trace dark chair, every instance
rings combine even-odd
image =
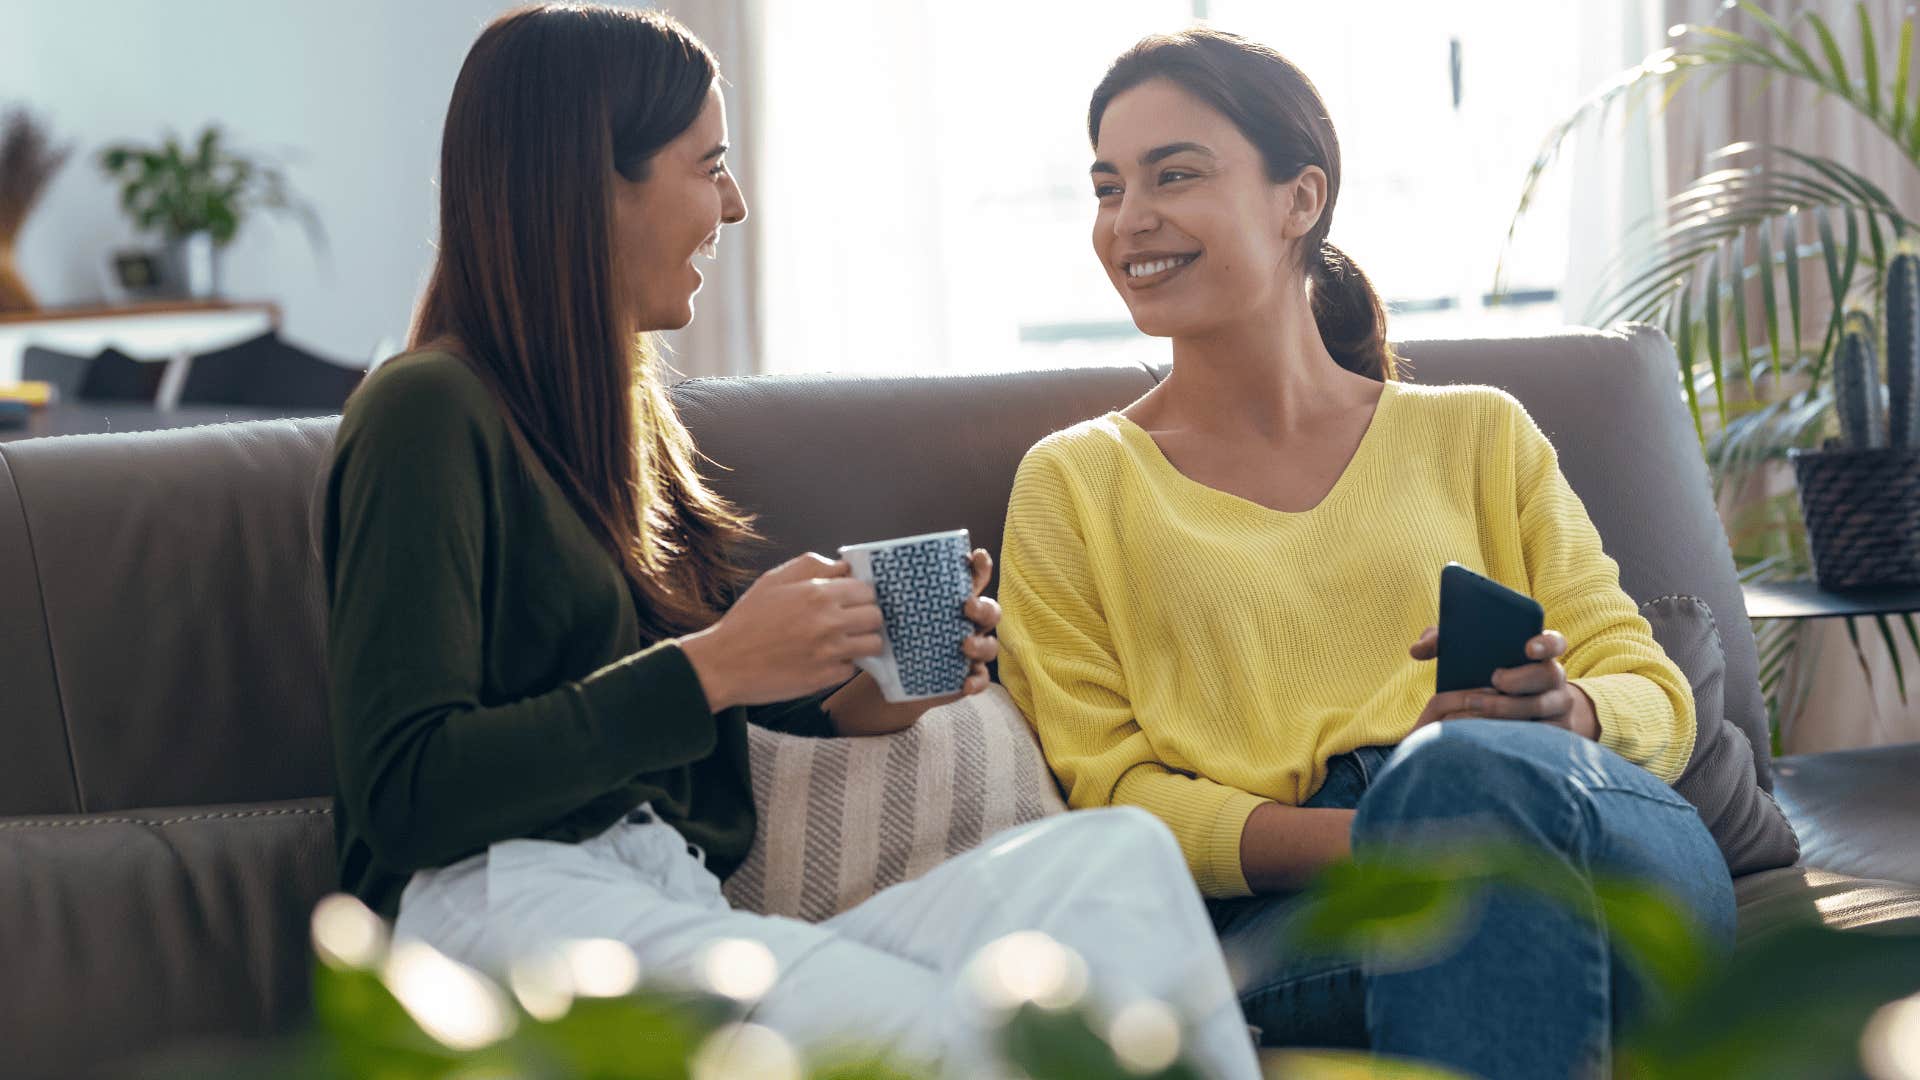
[[[38,346],[25,347],[22,355],[21,376],[23,380],[50,383],[61,401],[76,400],[91,359]]]
[[[346,399],[364,376],[364,369],[343,366],[321,358],[280,338],[273,330],[247,341],[193,358],[179,400],[181,405],[229,405],[272,409],[311,410],[313,415],[339,413]]]
[[[138,360],[109,346],[89,362],[74,397],[83,401],[151,404],[155,402],[168,365],[162,362]]]
[[[150,403],[155,402],[166,367],[165,363],[140,361],[110,347],[91,359],[37,346],[28,346],[23,352],[22,377],[27,380],[53,383],[62,400]]]

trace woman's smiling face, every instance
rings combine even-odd
[[[695,122],[649,159],[645,178],[635,181],[614,175],[614,256],[626,301],[634,304],[638,331],[667,330],[685,327],[693,317],[693,297],[704,280],[693,262],[700,253],[715,257],[721,225],[742,222],[748,213],[741,192],[726,164],[727,132],[722,94],[716,82]]]
[[[1279,183],[1270,180],[1259,152],[1229,119],[1167,78],[1152,78],[1113,97],[1101,118],[1091,179],[1099,206],[1092,234],[1094,249],[1141,332],[1160,337],[1201,336],[1273,305],[1281,288],[1298,287],[1302,273],[1291,252],[1318,216],[1326,177],[1317,167],[1307,166],[1297,178]]]

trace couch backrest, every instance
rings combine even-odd
[[[0,703],[0,813],[96,812],[132,808],[261,801],[329,793],[331,787],[325,704],[323,595],[309,537],[309,496],[332,445],[333,420],[293,420],[106,436],[71,436],[0,445]]]
[[[331,789],[324,678],[324,609],[312,520],[335,421],[255,423],[115,436],[80,436],[0,445],[0,815],[260,801],[327,794]],[[828,376],[693,380],[674,391],[720,491],[757,515],[768,545],[748,558],[761,568],[800,551],[943,528],[968,527],[977,543],[997,552],[1007,494],[1022,452],[1045,433],[1127,403],[1150,388],[1157,374],[1139,366],[980,375],[856,378]],[[1672,353],[1656,332],[1572,333],[1545,339],[1407,344],[1416,382],[1492,382],[1518,395],[1552,438],[1636,600],[1677,592],[1702,596],[1718,615],[1728,663],[1729,710],[1759,749],[1768,746],[1750,633],[1691,424],[1675,392]],[[1770,783],[1762,752],[1755,769]]]

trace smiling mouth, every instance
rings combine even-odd
[[[718,233],[717,231],[705,240],[696,250],[695,255],[704,256],[709,259],[717,259],[717,249]]]
[[[1199,258],[1201,254],[1197,253],[1166,256],[1135,262],[1122,263],[1129,287],[1142,288],[1159,284],[1177,275]]]

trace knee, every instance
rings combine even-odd
[[[1359,804],[1354,827],[1356,839],[1412,824],[1469,820],[1551,838],[1568,835],[1577,802],[1573,774],[1581,737],[1552,726],[1500,720],[1459,720],[1430,725],[1411,735],[1392,755]]]

